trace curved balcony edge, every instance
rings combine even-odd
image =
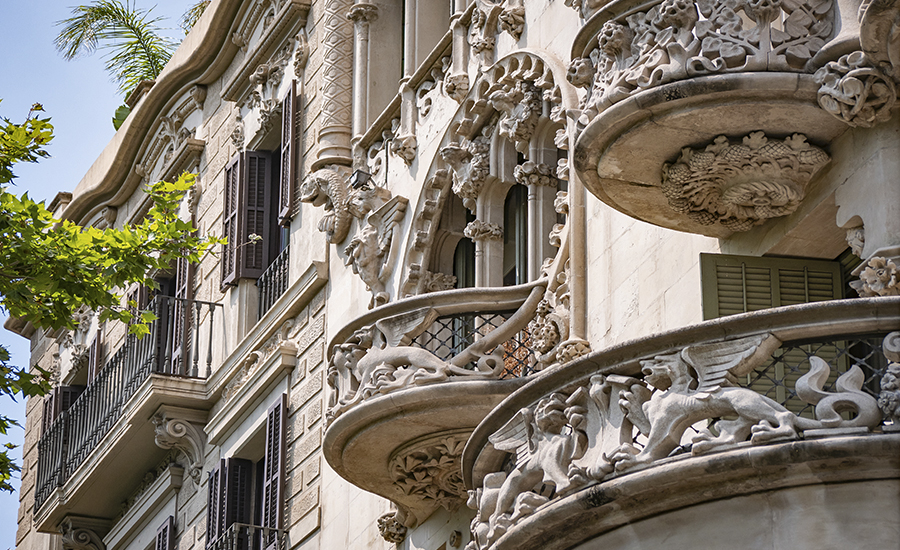
[[[619,538],[640,539],[642,535],[625,536],[613,531],[625,525],[653,541],[657,526],[639,523],[660,514],[664,523],[677,518],[666,517],[667,511],[695,518],[691,512],[710,502],[716,509],[708,511],[707,526],[719,524],[719,535],[736,527],[723,517],[745,502],[719,503],[725,499],[759,496],[748,503],[756,507],[739,509],[745,521],[742,533],[762,515],[779,509],[788,498],[804,498],[804,488],[810,488],[819,496],[829,490],[835,498],[842,496],[839,507],[855,504],[867,509],[883,505],[884,490],[875,495],[871,483],[900,479],[900,434],[886,434],[868,438],[848,437],[809,441],[798,441],[759,447],[740,448],[704,457],[672,459],[664,467],[648,469],[591,486],[553,503],[517,524],[492,546],[492,550],[559,550],[573,548],[594,548],[606,541],[594,540],[608,532]],[[776,531],[772,536],[784,536],[784,531],[809,528],[823,517],[809,510],[805,527],[792,522],[796,517],[759,525],[754,534],[761,539],[766,528]],[[890,538],[884,538],[885,533],[864,533],[865,525],[856,524],[856,533],[841,532],[842,540],[865,537],[867,547],[889,547]],[[842,527],[853,527],[853,520],[839,522]],[[667,548],[681,548],[679,540]],[[883,546],[872,540],[880,535]],[[896,483],[887,489],[896,491]],[[712,534],[708,530],[698,538]]]

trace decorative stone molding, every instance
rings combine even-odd
[[[222,392],[222,400],[227,403],[239,393],[241,389],[257,370],[262,367],[276,352],[289,353],[296,351],[296,344],[291,340],[295,332],[294,328],[296,323],[295,319],[289,319],[256,350],[250,352],[244,360],[238,372],[226,385]]]
[[[568,219],[569,208],[568,193],[564,191],[558,191],[554,203],[554,207],[556,212],[567,217]],[[554,224],[549,235],[549,241],[552,246],[559,247],[562,245],[563,236],[566,230],[566,224]]]
[[[303,75],[309,59],[310,49],[308,38],[305,28],[302,28],[295,37],[296,48],[294,52],[293,65],[295,77],[299,79],[302,82],[301,76]]]
[[[892,110],[897,101],[897,89],[892,79],[870,61],[864,52],[857,51],[850,54],[844,55],[837,61],[829,62],[815,73],[816,82],[821,85],[817,97],[819,105],[826,111],[853,127],[870,127],[890,119]]]
[[[641,362],[644,379],[615,374],[591,376],[589,380],[552,393],[517,414],[488,438],[495,449],[517,453],[516,467],[511,471],[488,474],[479,490],[470,492],[470,505],[479,510],[473,525],[474,550],[486,549],[516,523],[550,499],[558,499],[612,474],[667,458],[679,445],[685,430],[700,422],[715,419],[715,431],[701,430],[693,439],[691,454],[698,455],[742,444],[757,445],[783,439],[798,439],[800,432],[872,429],[882,421],[875,398],[861,390],[865,377],[857,365],[837,378],[834,392],[822,391],[831,369],[827,362],[815,356],[810,358],[810,370],[794,384],[799,399],[815,406],[816,419],[797,416],[778,403],[748,388],[736,387],[731,381],[746,375],[767,360],[780,343],[774,336],[763,334],[728,341],[691,345],[677,352]],[[634,428],[646,437],[642,449],[633,444]],[[853,419],[845,420],[841,413],[849,410]],[[555,491],[543,491],[543,486],[554,486]]]
[[[406,273],[406,279],[400,284],[400,296],[404,297],[424,292],[429,281],[427,277],[429,272],[421,267],[431,252],[435,232],[439,224],[440,213],[451,186],[451,176],[448,170],[443,168],[435,171],[433,175],[427,179],[426,184],[423,190],[419,208],[413,220],[411,230],[416,236],[412,245],[407,252],[406,261],[409,266]]]
[[[889,296],[895,296],[900,295],[900,270],[895,262],[895,259],[876,256],[868,260],[859,274],[859,280],[850,282],[850,286],[862,297]]]
[[[515,41],[519,41],[524,31],[525,23],[525,8],[522,6],[507,6],[498,14],[498,26],[500,30],[509,33]]]
[[[884,415],[885,419],[892,422],[890,429],[892,431],[900,430],[900,332],[892,332],[883,339],[882,350],[889,363],[885,372],[880,381],[880,393],[878,397],[878,405]],[[889,427],[885,426],[886,432]]]
[[[63,550],[106,550],[106,546],[102,539],[102,534],[108,529],[108,525],[106,521],[93,518],[86,518],[75,516],[67,516],[60,525],[61,541]]]
[[[243,150],[245,139],[243,120],[238,110],[233,123],[233,128],[230,137],[233,144],[239,152]]]
[[[441,434],[416,443],[398,451],[391,460],[389,466],[393,482],[401,488],[406,495],[412,495],[453,512],[465,501],[466,492],[460,473],[460,457],[469,434],[463,434]]]
[[[856,226],[858,227],[853,227],[846,230],[846,240],[853,254],[860,258],[863,258],[863,252],[865,245],[865,231],[863,226]]]
[[[721,135],[704,148],[684,148],[678,160],[671,164],[664,164],[661,189],[672,209],[703,225],[718,223],[732,231],[745,231],[770,219],[787,215],[796,210],[805,195],[806,186],[817,171],[830,161],[830,157],[822,150],[807,143],[805,135],[797,134],[783,140],[770,139],[762,132],[754,132],[735,143]]]
[[[327,241],[334,244],[342,243],[347,237],[352,220],[348,207],[349,199],[349,190],[347,182],[349,175],[349,170],[337,165],[317,170],[307,176],[303,181],[300,192],[300,201],[310,203],[316,206],[325,206],[325,216],[318,222],[318,230],[325,233]]]
[[[771,1],[767,0],[665,0],[647,11],[632,13],[604,23],[596,38],[597,46],[587,57],[573,60],[568,77],[572,84],[588,91],[581,104],[585,114],[584,125],[600,112],[634,93],[670,82],[707,74],[760,71],[803,72],[807,64],[834,34],[834,0]]]
[[[525,153],[542,114],[543,100],[543,91],[534,83],[527,80],[518,80],[513,86],[507,85],[490,94],[490,103],[502,115],[498,123],[500,135],[504,136],[515,143],[517,151]]]
[[[481,191],[490,173],[490,140],[488,136],[482,135],[470,141],[466,139],[459,143],[451,143],[440,150],[441,157],[451,168],[453,181],[452,188],[453,192],[463,200],[464,206],[474,213],[476,200]]]
[[[162,411],[154,415],[151,420],[155,427],[155,441],[157,446],[164,449],[176,449],[182,452],[187,458],[187,470],[190,477],[198,487],[201,483],[206,437],[202,427],[197,427],[191,421],[176,417],[166,411]]]
[[[499,241],[503,239],[503,229],[498,225],[481,221],[476,219],[468,224],[464,230],[464,235],[474,241],[488,241],[490,240]]]
[[[457,277],[452,275],[448,275],[443,273],[434,273],[426,270],[422,276],[424,283],[424,293],[434,292],[448,290],[455,288]]]
[[[293,58],[295,47],[295,39],[289,39],[283,47],[277,51],[268,62],[258,65],[256,69],[248,78],[252,89],[243,104],[247,107],[259,110],[259,119],[261,128],[266,132],[270,131],[276,123],[280,124],[281,108],[281,100],[278,96],[278,88],[284,77],[284,70],[288,63]]]
[[[405,540],[408,529],[397,517],[398,512],[391,512],[382,516],[377,519],[377,527],[382,538],[388,542],[394,543],[399,545]]]
[[[343,251],[347,256],[345,264],[351,266],[354,273],[358,274],[373,295],[368,308],[377,307],[390,301],[390,296],[385,285],[394,267],[400,225],[405,216],[408,200],[403,197],[392,197],[390,191],[367,182],[352,191],[348,204],[348,212],[360,221],[360,228]]]
[[[554,169],[548,165],[543,163],[536,163],[532,161],[525,161],[522,165],[517,165],[514,169],[514,176],[517,183],[527,186],[532,185],[550,187],[558,187],[558,180],[554,173]]]
[[[175,456],[176,452],[174,451],[169,453],[159,466],[149,471],[145,474],[137,488],[126,500],[122,502],[119,514],[116,519],[116,523],[129,512],[128,511],[141,499],[160,477],[169,472],[169,474],[178,477],[174,484],[176,489],[181,487],[181,481],[184,471],[178,463]]]

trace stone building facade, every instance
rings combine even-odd
[[[23,550],[401,549],[790,548],[896,548],[900,526],[900,117],[895,106],[900,75],[900,4],[895,0],[502,0],[214,0],[156,81],[143,83],[130,98],[132,114],[72,193],[59,193],[50,209],[79,223],[118,226],[141,218],[148,208],[144,185],[191,170],[200,176],[180,212],[202,231],[228,237],[224,249],[155,275],[160,289],[122,288],[123,294],[160,317],[142,341],[83,310],[73,331],[47,333],[12,319],[6,326],[32,341],[32,362],[56,373],[54,393],[28,401],[17,547]]]

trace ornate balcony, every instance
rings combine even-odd
[[[224,329],[220,304],[160,296],[147,307],[158,317],[150,325],[150,333],[140,339],[128,334],[119,350],[112,354],[81,394],[47,426],[38,443],[38,462],[35,507],[35,521],[40,531],[53,531],[66,515],[76,515],[111,519],[121,512],[120,507],[148,471],[157,466],[169,449],[180,449],[188,458],[186,470],[198,483],[202,464],[203,435],[192,423],[203,422],[211,404],[204,385],[212,363],[213,341]],[[114,478],[104,474],[113,460],[117,464]]]
[[[573,164],[589,190],[607,204],[632,217],[660,226],[722,238],[796,212],[831,158],[824,150],[850,127],[868,127],[889,119],[896,100],[897,72],[887,27],[888,13],[898,9],[896,2],[849,4],[828,0],[771,1],[667,0],[610,2],[587,21],[573,44],[569,81],[584,89]]]
[[[539,367],[540,354],[536,352],[528,326],[547,288],[547,278],[538,282],[507,288],[474,288],[437,292],[388,304],[371,311],[341,329],[332,340],[328,382],[334,388],[323,449],[329,464],[351,483],[396,502],[400,511],[396,519],[410,528],[424,520],[441,505],[453,510],[463,502],[465,494],[459,474],[459,456],[469,435],[486,414]]]
[[[478,509],[469,550],[592,548],[703,548],[718,537],[772,542],[771,547],[816,548],[818,538],[795,535],[826,528],[828,545],[879,547],[894,545],[900,463],[900,297],[822,302],[737,315],[619,345],[533,377],[487,416],[470,437],[460,461],[471,507]],[[851,509],[865,518],[866,522],[856,521],[845,514]],[[681,523],[691,527],[673,531],[671,525]],[[868,529],[882,521],[888,529]]]

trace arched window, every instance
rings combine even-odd
[[[469,288],[475,286],[475,245],[473,241],[467,237],[463,237],[458,242],[454,251],[453,266],[453,274],[456,278],[456,288]]]
[[[513,185],[507,194],[504,205],[503,264],[503,286],[522,284],[528,281],[528,189],[520,184]]]

